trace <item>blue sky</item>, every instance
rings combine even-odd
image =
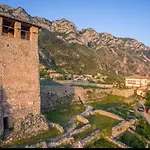
[[[57,20],[65,18],[73,22],[77,26],[78,30],[88,28],[92,28],[99,32],[106,32],[111,34],[117,37],[127,37],[134,38],[138,40],[148,46],[150,46],[150,0],[0,0],[0,4],[8,5],[16,8],[20,6],[24,8],[31,16],[36,16],[43,17],[51,21]]]

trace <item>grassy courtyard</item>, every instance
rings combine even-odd
[[[64,125],[71,119],[77,115],[85,111],[86,108],[81,104],[64,104],[66,105],[62,105],[62,106],[50,111],[44,112],[43,113],[46,117],[48,121],[56,123],[59,123],[60,125]]]
[[[107,96],[101,99],[101,101],[97,101],[93,103],[94,102],[88,104],[94,107],[94,109],[101,109],[105,110],[111,107],[116,106],[120,106],[118,105],[123,104],[123,100],[124,98],[123,97],[109,94]]]
[[[92,125],[92,129],[94,130],[96,129],[100,129],[100,131],[105,133],[105,135],[111,135],[111,130],[113,126],[117,125],[120,121],[104,116],[100,115],[93,115],[91,116],[90,116],[86,119],[88,119],[90,124]]]
[[[128,104],[124,102],[124,99],[126,98],[123,97],[110,94],[108,94],[108,95],[101,99],[101,100],[90,103],[87,103],[90,105],[94,107],[94,109],[100,109],[108,111],[113,113],[125,119],[130,116],[133,116],[134,118],[135,115],[129,111],[131,107],[132,109],[133,107],[133,103]]]
[[[93,132],[94,130],[99,129],[101,130],[99,131],[103,134],[107,135],[111,135],[112,130],[111,132],[111,130],[113,126],[117,125],[120,121],[107,117],[100,115],[91,115],[93,116],[89,116],[87,119],[89,120],[89,125],[90,123],[91,127],[85,131],[81,132],[80,134],[74,135],[75,139],[79,139],[77,140],[84,138]],[[84,125],[80,123],[77,127],[76,129],[80,128]]]

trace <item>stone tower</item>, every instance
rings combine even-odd
[[[4,129],[7,128],[12,127],[12,123],[17,119],[22,118],[26,116],[31,113],[34,114],[40,114],[40,92],[39,75],[39,71],[38,64],[39,66],[38,45],[38,30],[40,27],[30,22],[25,21],[4,15],[0,13],[0,84],[3,93],[0,99],[2,99],[4,108],[4,113],[3,117]]]

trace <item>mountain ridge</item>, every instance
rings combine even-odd
[[[111,34],[106,32],[102,33],[99,33],[92,28],[83,29],[79,31],[74,23],[64,18],[60,19],[61,20],[50,21],[47,19],[35,16],[34,18],[26,12],[22,7],[15,8],[5,5],[0,5],[0,13],[10,15],[8,16],[19,18],[28,21],[36,23],[42,27],[39,37],[39,48],[43,50],[39,54],[47,55],[45,63],[48,61],[50,67],[50,60],[47,59],[55,59],[56,63],[61,69],[71,71],[76,70],[75,67],[78,67],[76,72],[82,72],[83,74],[86,69],[86,73],[90,72],[94,69],[98,71],[104,71],[116,74],[127,75],[133,74],[135,73],[143,75],[150,75],[150,64],[149,66],[150,58],[150,47],[147,46],[133,38],[120,38],[116,37]],[[71,62],[69,56],[75,61],[78,60],[79,64],[75,64]],[[89,69],[90,63],[88,62],[93,62],[93,68]],[[44,62],[44,57],[40,57],[41,62]],[[62,50],[65,53],[61,53]],[[55,49],[55,51],[52,50]]]
[[[41,26],[46,29],[51,30],[51,27],[49,27],[53,24],[55,24],[61,21],[61,22],[64,21],[68,22],[73,25],[74,28],[76,28],[76,31],[81,32],[83,31],[81,30],[91,30],[91,29],[98,33],[97,31],[96,31],[92,28],[90,28],[78,30],[74,23],[64,18],[57,20],[51,21],[45,18],[40,17],[36,16],[33,17],[25,11],[25,9],[19,6],[18,8],[14,8],[7,5],[0,4],[0,13],[6,13],[14,17],[15,17],[29,21],[39,24],[41,24],[38,22],[42,22]],[[147,47],[146,50],[150,50],[150,47],[148,46],[147,46],[141,42],[140,42],[137,40],[133,38],[125,37],[116,37],[109,33],[105,32],[104,33],[100,33],[98,34],[103,34],[110,35],[112,38],[112,36],[119,39],[126,39],[133,40],[140,43],[146,47]],[[49,24],[49,26],[45,26],[45,24]]]

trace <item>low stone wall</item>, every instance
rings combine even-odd
[[[67,137],[65,137],[61,139],[56,142],[52,142],[48,144],[48,148],[54,148],[59,146],[63,144],[70,144],[74,142],[74,138],[71,136]]]
[[[70,133],[71,136],[78,134],[85,131],[91,127],[91,126],[92,125],[89,124],[85,125],[82,127],[78,129],[77,129]]]
[[[96,110],[94,111],[97,115],[98,114],[112,118],[118,120],[125,120],[123,118],[119,117],[119,116],[109,112],[102,110]]]
[[[56,108],[56,107],[61,105],[62,104],[66,104],[74,102],[76,102],[76,101],[81,103],[81,102],[85,103],[84,102],[86,99],[86,94],[84,90],[82,90],[84,89],[79,87],[65,86],[41,86],[40,95],[41,93],[41,110],[51,110]]]
[[[89,122],[86,118],[81,115],[77,115],[77,120],[85,124],[89,123]]]
[[[110,94],[110,93],[114,95],[122,96],[126,98],[130,97],[130,96],[134,95],[134,89],[112,89],[108,88],[110,89],[85,89],[86,93],[88,91],[94,92],[95,94],[104,93]]]
[[[62,133],[64,133],[64,131],[63,127],[58,124],[54,123],[49,123],[50,128],[51,127],[54,127]]]
[[[123,97],[127,98],[133,95],[134,95],[134,89],[123,89],[121,90],[117,89],[113,89],[112,92],[113,95],[123,96]]]
[[[70,85],[77,85],[75,86],[79,85],[90,86],[95,86],[103,88],[111,88],[114,86],[110,84],[102,84],[92,83],[79,81],[67,80],[57,80],[57,82],[58,82],[65,85],[67,84]]]
[[[91,144],[91,143],[96,141],[100,139],[100,130],[97,130],[95,131],[85,138],[80,141],[79,141],[75,143],[74,143],[73,147],[76,148],[83,148],[88,145]]]
[[[112,137],[116,137],[123,133],[124,132],[130,127],[137,122],[137,119],[131,119],[130,121],[126,121],[124,120],[120,123],[112,128]]]
[[[34,136],[40,133],[49,129],[49,126],[47,122],[46,121],[45,117],[42,115],[30,115],[26,116],[26,117],[22,119],[18,119],[14,124],[14,130],[10,136],[4,141],[5,144],[14,141],[27,138]]]
[[[112,91],[112,89],[92,89],[88,88],[90,89],[85,89],[86,93],[88,91],[94,92],[95,94],[102,93],[106,93],[110,94]]]
[[[93,109],[93,107],[91,106],[87,106],[86,110],[82,113],[81,114],[83,117],[85,114],[85,117],[87,113],[92,111]]]

